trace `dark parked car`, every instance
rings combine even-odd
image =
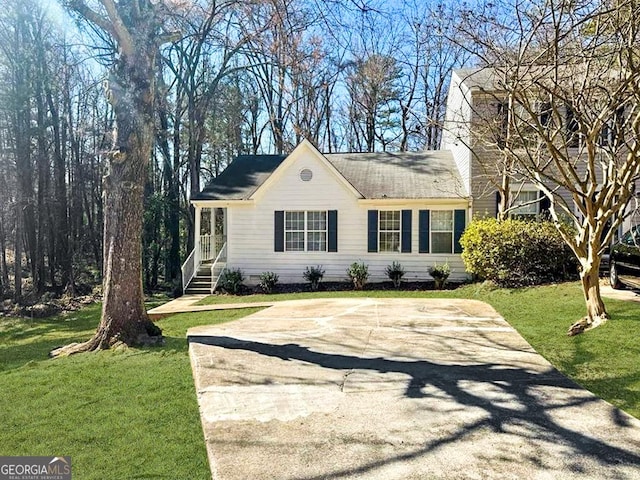
[[[623,288],[623,286],[628,286],[635,289],[640,289],[640,225],[633,228],[622,236],[611,248],[610,255],[610,267],[609,271],[610,285],[615,289]]]

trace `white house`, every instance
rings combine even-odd
[[[287,156],[269,155],[242,156],[233,161],[224,171],[191,200],[196,210],[196,247],[183,267],[184,282],[193,292],[197,287],[210,290],[223,267],[242,270],[247,284],[258,284],[261,273],[269,271],[277,273],[281,283],[302,283],[304,268],[319,265],[325,270],[324,281],[345,281],[347,267],[356,260],[368,264],[371,282],[388,280],[384,270],[395,260],[406,269],[405,281],[429,280],[428,270],[430,266],[447,262],[452,270],[450,279],[462,279],[467,277],[460,255],[459,239],[469,219],[470,199],[450,151],[429,151],[417,153],[372,153],[322,154],[306,139]]]

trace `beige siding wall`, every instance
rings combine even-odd
[[[485,135],[490,138],[495,135],[498,127],[497,115],[498,111],[496,95],[474,93],[473,97],[472,128],[475,137],[470,141],[473,146],[473,153],[471,161],[471,195],[473,200],[472,209],[472,217],[495,217],[497,213],[497,190],[495,186],[501,182],[501,167],[502,163],[501,154],[495,146],[488,145],[481,137]],[[574,204],[571,196],[567,190],[563,189],[558,192],[568,205]],[[512,193],[516,193],[519,187],[523,182],[517,178],[512,178]],[[583,174],[585,170],[585,164],[578,164],[578,174]],[[549,182],[550,187],[554,186]]]
[[[310,152],[301,156],[285,170],[277,173],[273,181],[256,200],[254,206],[243,206],[228,208],[228,229],[227,233],[228,267],[242,269],[249,284],[258,283],[261,272],[274,271],[279,275],[281,283],[305,282],[302,275],[306,266],[322,265],[326,272],[324,281],[342,281],[346,279],[346,269],[354,261],[363,261],[369,265],[370,281],[386,281],[385,268],[395,260],[400,262],[407,272],[405,280],[430,280],[427,271],[429,266],[447,261],[452,268],[451,279],[463,279],[467,277],[459,254],[438,255],[428,254],[418,254],[418,210],[431,208],[448,209],[465,208],[459,202],[435,207],[427,205],[368,206],[360,205],[353,193],[346,188],[330,170],[325,163]],[[338,252],[274,252],[274,212],[280,210],[338,210]],[[376,208],[393,210],[412,209],[412,253],[367,253],[367,210]],[[308,182],[301,181],[298,174],[305,167],[313,171],[313,179]]]

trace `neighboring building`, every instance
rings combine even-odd
[[[502,100],[504,95],[499,88],[499,81],[492,69],[459,69],[452,73],[447,103],[442,143],[443,148],[451,151],[466,188],[472,199],[472,207],[471,216],[496,217],[499,199],[495,186],[495,182],[500,182],[500,153],[497,146],[500,141],[505,120],[506,108]],[[511,214],[523,216],[534,216],[542,213],[548,209],[548,202],[534,185],[512,178],[512,196],[509,200]]]
[[[499,198],[495,185],[501,180],[500,164],[503,160],[498,146],[504,139],[507,106],[505,102],[505,94],[500,87],[500,80],[492,68],[480,69],[461,69],[453,71],[448,97],[442,143],[442,148],[451,151],[465,187],[470,195],[472,208],[469,216],[496,217]],[[509,205],[510,215],[533,216],[544,213],[549,207],[549,201],[533,184],[511,176]],[[560,107],[567,136],[570,154],[578,158],[580,140],[571,110],[564,107]],[[640,221],[640,182],[636,179],[636,197],[628,207],[628,215],[619,230],[621,234]],[[574,204],[571,196],[566,190],[558,190],[568,205]],[[538,105],[540,123],[545,124],[545,104]]]

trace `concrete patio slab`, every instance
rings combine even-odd
[[[536,479],[640,479],[640,422],[596,397],[557,372],[540,356],[487,304],[470,300],[370,299],[327,299],[284,302],[229,324],[189,329],[190,353],[213,479]]]

